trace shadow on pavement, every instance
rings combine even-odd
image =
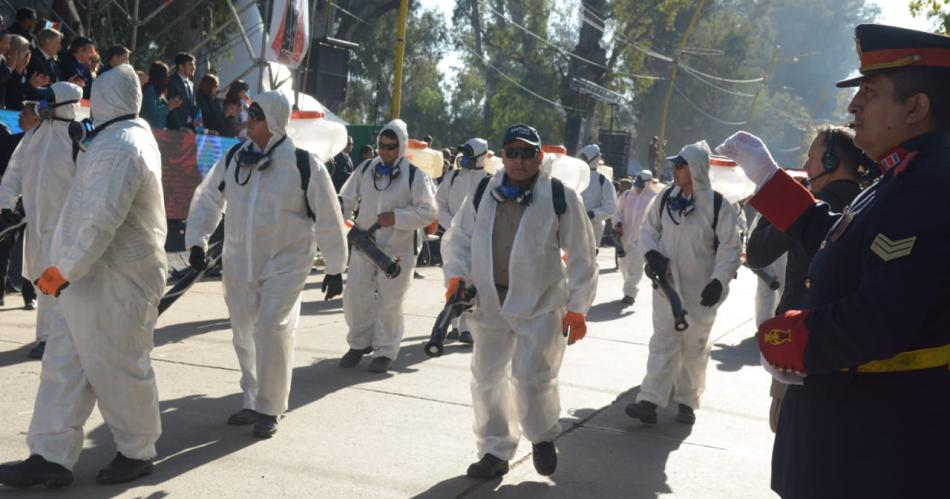
[[[746,366],[760,366],[758,342],[754,336],[744,339],[738,345],[714,344],[714,349],[711,353],[711,359],[718,361],[717,370],[728,372],[735,372]]]
[[[220,318],[184,323],[173,324],[157,328],[154,333],[154,345],[157,347],[172,343],[180,343],[191,337],[211,332],[222,330],[226,330],[231,328],[229,318]]]
[[[27,362],[34,362],[34,359],[28,358],[28,354],[35,344],[31,342],[12,350],[0,351],[0,368],[22,363]]]
[[[69,490],[73,493],[78,489],[100,497],[118,495],[141,485],[157,485],[248,447],[260,441],[251,435],[251,426],[230,426],[225,423],[228,416],[240,409],[243,403],[243,395],[239,392],[221,397],[209,397],[205,395],[193,395],[160,402],[163,433],[157,444],[158,455],[154,473],[137,481],[128,484],[104,487],[92,484],[96,471],[110,462],[116,451],[111,431],[103,424],[92,430],[87,437],[94,442],[93,448],[84,451],[75,470],[77,481]],[[286,417],[294,418],[294,410],[315,402],[335,392],[367,382],[377,381],[386,376],[417,371],[413,366],[427,359],[422,347],[427,336],[421,342],[404,345],[390,373],[382,375],[368,372],[369,355],[353,369],[341,369],[338,365],[339,358],[326,358],[312,364],[295,368],[293,372],[293,383]],[[445,355],[470,352],[472,348],[453,343],[446,345]],[[405,340],[414,341],[421,338],[413,337]],[[274,438],[282,438],[280,433]],[[293,438],[288,434],[284,438]]]
[[[604,322],[626,317],[634,313],[633,308],[620,303],[619,298],[617,301],[613,301],[597,304],[591,307],[588,312],[587,317],[587,322]]]
[[[530,498],[621,497],[631,499],[653,499],[672,492],[667,479],[666,468],[670,455],[677,450],[691,432],[693,426],[674,423],[675,409],[662,409],[658,411],[660,425],[647,426],[628,418],[623,410],[627,403],[634,402],[639,386],[619,396],[612,404],[599,409],[586,408],[571,411],[577,422],[561,421],[566,430],[556,440],[559,458],[558,471],[547,480],[535,474],[530,454],[514,464],[508,475],[525,476],[523,482],[501,485],[500,479],[482,482],[462,476],[453,477],[438,483],[414,498],[479,497]]]

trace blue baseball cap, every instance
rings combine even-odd
[[[519,123],[508,128],[505,133],[502,145],[505,146],[516,140],[520,140],[536,147],[540,148],[542,144],[541,137],[536,129],[528,125],[521,123]]]

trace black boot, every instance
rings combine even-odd
[[[647,401],[640,401],[640,402],[628,404],[625,409],[626,414],[631,418],[638,419],[643,423],[648,424],[656,424],[657,422],[656,405]]]
[[[45,352],[45,348],[46,342],[44,341],[39,341],[30,351],[27,356],[32,359],[42,359]]]
[[[139,460],[131,459],[117,452],[117,455],[109,465],[98,473],[96,482],[100,484],[118,484],[130,482],[147,475],[153,471],[153,465],[151,460]]]
[[[694,424],[696,419],[695,414],[692,408],[687,405],[683,404],[679,404],[678,408],[678,412],[675,420],[680,423],[690,425]]]
[[[258,438],[270,438],[277,432],[278,426],[278,416],[274,416],[262,414],[258,414],[258,419],[253,430],[253,435]]]
[[[28,459],[20,463],[0,465],[0,484],[18,488],[28,488],[34,485],[43,484],[50,488],[60,488],[68,486],[73,482],[73,473],[61,465],[49,462],[39,455],[31,455]]]
[[[231,425],[249,425],[257,422],[259,414],[254,410],[245,408],[233,414],[228,418],[227,423]]]
[[[459,341],[462,343],[470,345],[474,343],[473,337],[471,333],[468,331],[462,331],[459,336]]]
[[[548,476],[554,473],[557,467],[557,455],[555,446],[553,442],[543,442],[532,445],[532,454],[534,467],[539,474],[543,476]]]
[[[363,349],[349,349],[341,358],[338,365],[343,368],[352,368],[358,364],[363,356],[372,352],[372,347],[368,347]]]
[[[379,356],[373,359],[368,369],[369,372],[378,373],[386,373],[391,366],[392,360],[386,357]]]
[[[508,461],[500,459],[490,454],[485,454],[480,460],[474,463],[469,466],[466,473],[468,477],[479,479],[486,480],[505,475],[509,470],[509,465]]]

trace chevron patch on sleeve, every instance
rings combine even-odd
[[[882,261],[889,262],[904,257],[909,256],[912,252],[916,240],[916,236],[906,238],[895,241],[890,239],[882,233],[879,233],[872,242],[871,249]]]

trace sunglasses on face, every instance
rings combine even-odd
[[[534,148],[506,148],[503,150],[506,157],[510,159],[532,159],[538,154],[538,149]]]
[[[395,150],[399,148],[399,144],[397,143],[378,143],[378,149],[383,150]]]
[[[263,111],[259,107],[251,106],[248,110],[248,118],[255,121],[265,121],[265,116]]]

